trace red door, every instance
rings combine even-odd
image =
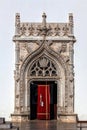
[[[50,119],[50,86],[48,85],[38,85],[38,95],[37,108],[37,119],[46,119],[46,120]]]

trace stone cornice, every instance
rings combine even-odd
[[[72,35],[67,36],[69,37],[59,37],[57,36],[53,37],[51,36],[45,37],[45,40],[58,41],[71,42],[69,41],[76,42],[76,40],[74,36]],[[35,36],[23,37],[14,36],[13,39],[14,43],[16,41],[35,41],[40,40],[38,41],[43,41],[43,37],[41,36],[33,37]]]

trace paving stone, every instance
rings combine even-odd
[[[21,123],[17,124],[14,125],[17,126],[15,125],[19,126],[19,130],[77,130],[76,125],[76,123],[62,123],[55,120],[49,121],[41,120],[37,120],[35,121],[31,121],[23,123],[19,124]]]
[[[2,123],[4,124],[0,124],[0,129],[8,129],[12,128],[12,123]]]
[[[15,126],[12,126],[11,130],[19,130],[19,128]]]

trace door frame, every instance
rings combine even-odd
[[[34,113],[35,115],[35,117],[34,115],[32,119],[32,113],[31,115],[32,111],[31,99],[32,98],[31,93],[31,84],[36,84],[37,86],[39,82],[40,85],[41,83],[45,85],[47,84],[51,84],[49,85],[54,84],[56,87],[56,104],[53,104],[52,106],[52,102],[50,106],[52,107],[50,108],[54,110],[51,111],[54,111],[54,114],[49,113],[51,114],[51,119],[57,119],[57,93],[58,85],[56,80],[48,80],[50,81],[44,80],[32,80],[30,83],[30,120],[34,120],[37,119],[37,115]],[[32,106],[35,108],[36,108],[35,110],[33,110],[35,113],[37,110],[36,111],[37,108],[38,107],[34,105],[38,105],[36,103]],[[54,100],[55,100],[55,99],[54,98]]]

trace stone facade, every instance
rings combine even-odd
[[[73,59],[74,53],[74,44],[76,40],[73,33],[73,15],[71,12],[69,15],[69,21],[66,23],[47,23],[46,20],[46,15],[47,14],[43,13],[42,18],[42,22],[40,23],[29,23],[21,22],[20,19],[20,14],[18,13],[16,14],[15,23],[15,34],[13,38],[13,40],[15,44],[15,69],[14,73],[15,87],[15,103],[14,114],[12,114],[12,117],[13,121],[16,120],[22,120],[29,119],[30,111],[30,82],[33,81],[55,81],[57,84],[57,116],[60,114],[65,114],[67,115],[74,114],[74,63]]]

